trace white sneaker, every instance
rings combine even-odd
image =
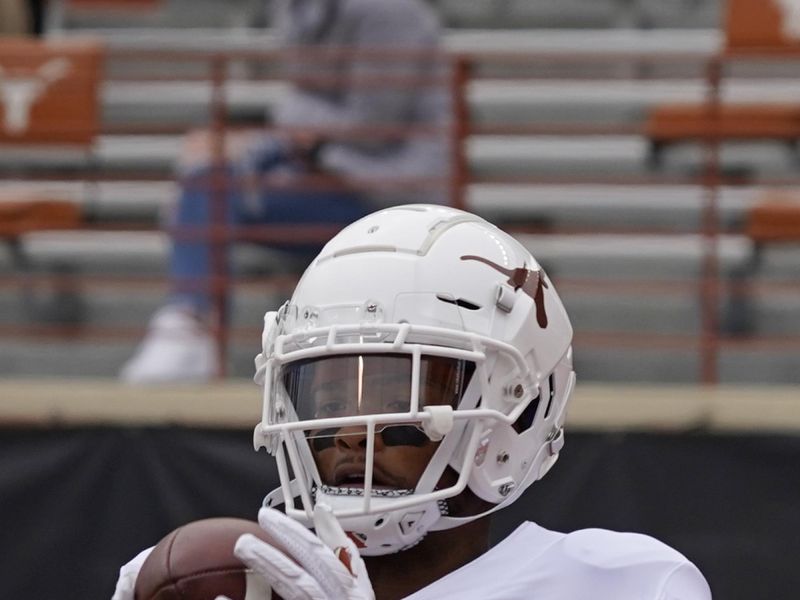
[[[207,329],[195,315],[185,307],[178,305],[167,305],[159,310],[150,321],[147,334],[135,354],[123,367],[120,372],[121,381],[131,384],[147,384],[181,382],[205,382],[214,377],[217,371],[217,344]]]

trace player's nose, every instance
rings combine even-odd
[[[367,428],[362,426],[355,426],[351,427],[344,427],[339,430],[336,435],[335,442],[336,447],[345,451],[356,451],[365,452],[367,447]],[[374,443],[375,451],[382,449],[384,445],[381,433],[376,433]]]

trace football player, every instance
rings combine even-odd
[[[348,226],[330,241],[302,276],[290,301],[265,317],[261,353],[256,359],[256,381],[263,385],[263,416],[255,431],[255,447],[264,447],[276,458],[282,486],[267,496],[258,521],[290,551],[290,557],[250,535],[239,538],[235,553],[286,599],[476,599],[708,600],[711,592],[700,571],[680,553],[650,536],[597,529],[560,533],[526,521],[501,543],[489,548],[489,515],[513,503],[554,465],[564,442],[563,424],[574,385],[571,324],[551,280],[527,250],[511,236],[477,216],[443,206],[409,205],[378,211]],[[137,568],[136,561],[122,570],[132,583]]]

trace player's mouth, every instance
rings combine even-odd
[[[334,484],[337,487],[347,487],[362,488],[364,487],[365,479],[363,476],[348,476],[348,477],[337,479]],[[378,486],[381,485],[376,482],[374,485]]]
[[[329,484],[338,487],[342,487],[363,488],[365,483],[365,468],[363,464],[344,463],[336,467]],[[376,467],[373,470],[373,475],[372,484],[374,489],[383,489],[400,488],[405,487],[402,482],[393,477]]]

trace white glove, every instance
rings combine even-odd
[[[154,547],[150,547],[137,554],[133,559],[121,567],[115,590],[111,600],[134,600],[134,594],[136,579],[141,568],[145,560],[149,555]]]
[[[249,534],[244,534],[236,541],[234,554],[270,585],[272,589],[286,600],[374,600],[375,596],[363,561],[353,541],[347,536],[334,516],[330,508],[324,505],[316,505],[314,514],[315,535],[303,526],[275,509],[261,508],[257,518],[262,528],[275,538],[276,542],[287,550],[287,554]]]

